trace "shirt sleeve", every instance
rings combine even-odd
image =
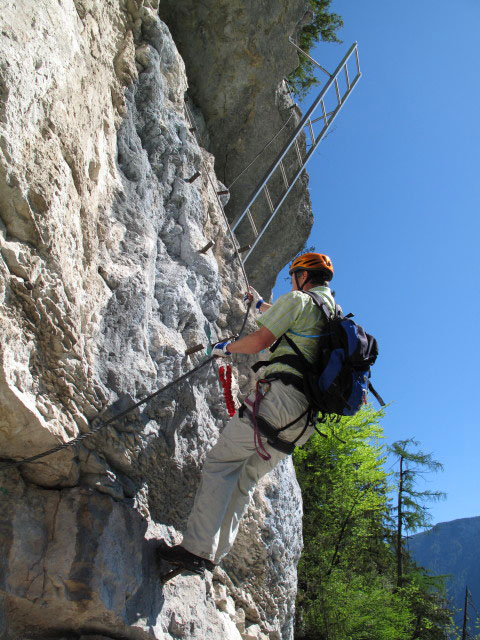
[[[296,295],[296,292],[290,292],[280,297],[272,306],[257,319],[257,324],[266,328],[271,331],[276,338],[280,337],[293,325],[303,309],[303,296]]]

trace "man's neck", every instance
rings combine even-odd
[[[326,287],[328,285],[322,285],[306,283],[303,288],[304,291],[307,291],[316,287],[318,287],[322,286]]]

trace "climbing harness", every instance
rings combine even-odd
[[[225,401],[230,418],[235,415],[236,411],[235,405],[232,394],[232,368],[229,363],[226,367],[226,373],[223,365],[219,367],[219,378],[223,389]]]
[[[254,431],[254,437],[255,447],[260,457],[266,461],[272,457],[266,450],[261,439],[261,435],[267,438],[267,443],[273,448],[289,455],[292,454],[298,441],[304,434],[309,425],[313,422],[313,414],[309,406],[303,413],[283,427],[279,428],[275,427],[258,414],[260,404],[270,389],[273,381],[281,379],[276,375],[272,375],[258,381],[256,385],[254,401],[246,398],[240,408],[239,413],[241,417],[245,411],[250,418]],[[295,424],[305,416],[307,417],[303,430],[293,441],[281,440],[280,435]],[[261,388],[267,384],[267,388],[265,391]]]
[[[259,456],[265,461],[269,460],[271,456],[266,450],[260,436],[260,430],[258,422],[259,418],[258,413],[260,403],[271,387],[271,383],[265,380],[260,380],[256,382],[255,395],[253,402],[247,397],[244,402],[249,405],[251,409],[250,416],[254,431],[254,440],[255,448]],[[268,385],[266,391],[261,390],[259,386],[265,383]]]

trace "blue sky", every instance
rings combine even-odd
[[[354,311],[357,321],[379,341],[380,356],[373,370],[373,383],[390,406],[383,422],[387,442],[413,437],[444,466],[444,471],[426,478],[425,488],[447,492],[447,500],[430,505],[433,523],[480,515],[478,500],[480,465],[480,435],[478,405],[480,334],[477,325],[479,316],[480,166],[480,105],[479,56],[480,2],[474,0],[409,2],[333,0],[331,9],[343,17],[345,25],[339,33],[343,45],[321,43],[311,52],[317,61],[332,72],[353,42],[358,41],[362,77],[333,125],[333,131],[321,143],[308,166],[315,222],[308,244],[331,256],[336,271],[332,286],[345,312]],[[274,297],[288,290],[284,271],[278,277]]]

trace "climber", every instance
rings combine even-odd
[[[274,362],[266,367],[263,377],[220,435],[218,441],[207,454],[194,504],[181,545],[159,547],[160,558],[201,575],[205,568],[212,570],[228,552],[233,545],[240,522],[258,481],[298,446],[306,442],[314,430],[299,371],[285,363]],[[309,296],[299,292],[311,290],[319,294],[329,308],[334,309],[335,303],[328,284],[333,276],[332,262],[325,254],[307,253],[295,258],[290,268],[292,290],[278,299],[273,305],[266,303],[254,289],[245,295],[261,314],[257,320],[258,330],[233,342],[228,341],[215,344],[212,354],[224,358],[234,353],[253,354],[269,347],[287,331],[295,337],[295,342],[310,363],[315,359],[317,338],[324,321],[320,310]],[[281,340],[269,360],[285,355],[296,355],[286,341]]]

